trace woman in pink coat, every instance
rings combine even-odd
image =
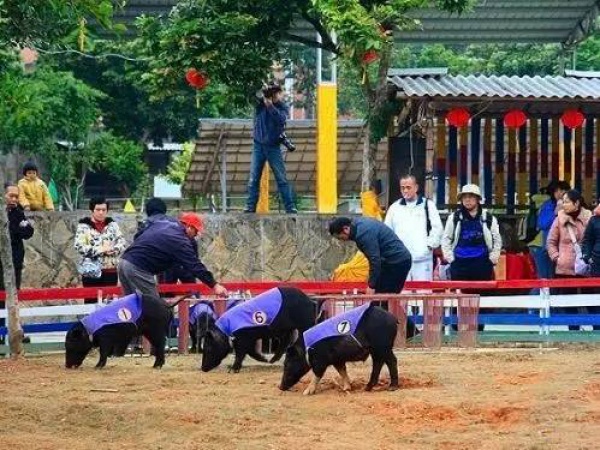
[[[592,215],[591,211],[585,208],[582,195],[576,190],[568,190],[563,197],[563,205],[551,227],[546,244],[549,257],[555,265],[555,279],[574,279],[579,277],[575,274],[575,252],[573,238],[581,246],[585,229]],[[568,295],[584,293],[580,287],[557,288],[555,294]],[[569,314],[586,313],[585,308],[570,307],[566,308],[560,308],[560,312]],[[570,325],[569,330],[580,330],[578,325]]]

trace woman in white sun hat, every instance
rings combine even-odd
[[[450,265],[450,279],[455,280],[494,280],[494,267],[499,260],[502,242],[497,219],[481,206],[481,192],[479,186],[472,184],[465,184],[458,195],[459,204],[458,209],[448,217],[442,239],[442,249],[445,259]]]

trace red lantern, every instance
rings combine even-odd
[[[509,128],[519,128],[524,125],[527,121],[527,116],[523,111],[514,109],[516,110],[511,110],[505,114],[504,119],[504,125]]]
[[[460,127],[467,126],[471,116],[469,112],[466,108],[454,108],[447,112],[446,118],[447,122],[451,125],[455,127]]]
[[[187,70],[185,77],[189,85],[196,89],[200,90],[205,88],[209,83],[209,78],[205,72],[199,71],[193,68]]]
[[[365,64],[370,64],[378,60],[379,58],[378,52],[373,49],[370,49],[363,54],[362,58],[362,62]]]
[[[564,111],[563,115],[561,116],[561,120],[564,126],[572,129],[580,127],[583,123],[585,118],[583,114],[579,110],[575,109],[570,109]]]

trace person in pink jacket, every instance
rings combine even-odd
[[[570,279],[579,278],[575,273],[575,252],[573,239],[581,246],[585,229],[592,215],[591,211],[585,208],[585,203],[580,192],[576,190],[568,190],[563,197],[563,205],[551,227],[546,244],[549,257],[555,265],[555,278]],[[575,287],[557,288],[554,293],[562,295],[582,294],[584,289]],[[568,314],[586,313],[585,308],[569,307],[560,308],[560,312]],[[570,325],[569,330],[580,330],[578,325]]]

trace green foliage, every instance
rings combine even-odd
[[[146,166],[143,161],[144,153],[144,148],[141,144],[116,136],[110,132],[103,132],[96,137],[90,140],[88,146],[93,157],[97,162],[94,169],[105,171],[118,181],[122,183],[130,192],[136,189],[148,171]]]
[[[190,67],[205,71],[213,83],[226,85],[229,89],[229,104],[244,106],[248,104],[249,93],[255,92],[269,71],[273,61],[281,59],[281,35],[289,28],[293,18],[294,7],[283,6],[282,1],[268,0],[234,1],[230,0],[182,1],[167,18],[143,18],[139,20],[141,35],[138,46],[141,55],[150,58],[148,72],[141,78],[157,98],[165,98],[185,87],[185,73]]]
[[[192,141],[184,144],[182,152],[176,157],[174,157],[167,168],[167,173],[166,177],[169,182],[181,185],[183,184],[191,163],[195,147],[195,145]]]
[[[114,10],[113,1],[109,0],[0,0],[0,46],[5,46],[9,42],[15,42],[28,44],[33,43],[44,45],[56,43],[73,31],[81,29],[82,24],[86,24],[86,19],[93,18],[102,26],[109,28],[112,24],[111,20]]]
[[[56,140],[60,139],[72,142],[80,142],[85,139],[92,125],[100,114],[96,103],[102,94],[77,80],[69,73],[56,71],[42,67],[31,74],[23,74],[17,67],[0,73],[0,148],[8,150],[15,145],[31,155],[53,148]]]

